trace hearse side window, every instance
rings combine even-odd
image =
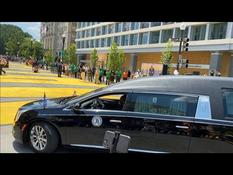
[[[226,119],[233,120],[233,89],[223,89],[223,97],[224,113],[224,119]]]
[[[82,102],[80,108],[83,109],[96,109],[113,110],[126,110],[126,106],[125,103],[127,98],[127,94],[122,93],[120,94],[109,94],[103,95],[90,99],[86,101]]]
[[[157,114],[172,115],[183,116],[194,117],[195,115],[198,98],[197,97],[183,96],[176,95],[158,94],[147,94],[135,93],[137,94],[132,94],[131,103],[134,106],[132,111],[137,112],[152,113]]]

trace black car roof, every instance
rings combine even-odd
[[[213,90],[215,89],[228,88],[233,88],[233,78],[227,77],[222,77],[200,76],[183,76],[179,75],[181,76],[167,76],[149,77],[145,77],[133,80],[128,80],[108,87],[103,90],[105,91],[109,91],[124,90],[128,89],[137,90],[145,90],[166,91],[184,93],[206,94],[210,94],[214,92]]]

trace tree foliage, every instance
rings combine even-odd
[[[77,64],[76,49],[76,45],[77,44],[73,43],[68,47],[67,51],[68,49],[68,53],[69,59],[71,64]]]
[[[46,62],[47,62],[50,66],[52,62],[53,63],[54,60],[53,55],[51,50],[47,50],[44,54],[44,58]]]
[[[90,60],[91,68],[97,67],[96,66],[96,64],[99,58],[98,57],[97,51],[95,48],[91,53]]]
[[[22,31],[22,29],[16,26],[12,25],[4,24],[0,24],[0,54],[6,54],[7,51],[10,54],[17,55],[17,54],[19,51],[19,45],[23,42],[24,38],[29,37],[27,38],[31,38],[33,37],[29,34]]]
[[[166,43],[166,47],[162,53],[161,59],[161,63],[165,65],[169,65],[168,66],[169,69],[171,65],[171,61],[173,57],[173,51],[172,53],[173,44],[171,40],[170,40]]]
[[[123,62],[124,62],[124,54],[123,50],[119,50],[116,43],[114,42],[113,42],[109,51],[108,57],[107,66],[110,71],[114,71],[121,70]]]
[[[65,50],[64,49],[63,61],[64,63],[71,64],[77,64],[76,49],[76,45],[77,44],[73,43]]]

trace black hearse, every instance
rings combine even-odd
[[[105,149],[102,145],[105,131],[117,131],[131,137],[131,142],[129,148],[129,152],[165,153],[171,152],[176,153],[188,153],[203,152],[208,153],[233,152],[233,78],[198,76],[161,76],[159,77],[149,77],[133,80],[125,81],[117,84],[93,91],[81,96],[51,99],[32,102],[20,107],[15,118],[15,123],[13,129],[13,134],[16,139],[23,143],[29,142],[33,150],[40,153],[47,152],[54,152],[58,145],[69,145],[90,148]]]

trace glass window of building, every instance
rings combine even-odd
[[[141,22],[141,24],[140,28],[148,28],[150,23],[148,22]]]
[[[130,37],[130,45],[137,45],[137,42],[138,34],[131,34]]]
[[[90,40],[90,48],[94,48],[94,40]]]
[[[84,48],[84,41],[81,41],[81,48]]]
[[[99,39],[96,39],[95,42],[95,47],[98,48],[99,46]]]
[[[77,32],[77,37],[78,39],[81,38],[81,31]]]
[[[122,23],[115,23],[115,30],[116,34],[117,32],[121,32],[121,27]]]
[[[105,47],[105,38],[102,38],[101,41],[101,47]]]
[[[120,36],[115,36],[114,38],[114,42],[116,42],[119,47],[120,43]]]
[[[128,35],[124,35],[122,36],[121,45],[123,46],[127,46],[129,42],[129,36]]]
[[[159,39],[160,31],[153,31],[155,32],[150,32],[150,44],[152,44],[159,43]]]
[[[86,30],[86,37],[89,37],[90,35],[90,29]]]
[[[168,42],[169,39],[172,38],[173,34],[173,29],[170,29],[166,30],[162,30],[162,34],[161,43],[165,43]]]
[[[79,21],[77,24],[77,28],[81,28],[81,23]]]
[[[175,31],[175,38],[177,38],[181,37],[181,32],[180,28],[176,28]],[[183,31],[183,36],[186,37],[188,36],[188,27],[186,27],[184,33]]]
[[[78,41],[77,44],[77,48],[81,48],[80,45],[80,41]]]
[[[102,26],[102,35],[108,34],[107,33],[107,26]]]
[[[123,31],[128,31],[130,27],[130,22],[124,22],[123,25]]]
[[[97,40],[99,41],[99,47],[101,47],[101,39]]]
[[[109,25],[108,26],[108,34],[114,33],[113,32],[114,26],[115,25],[111,24]]]
[[[84,40],[84,48],[88,47],[87,46],[87,42],[88,41]]]
[[[82,38],[86,37],[85,36],[85,30],[83,30],[82,33]]]
[[[210,24],[209,39],[225,39],[226,37],[227,22],[222,23]]]
[[[160,26],[161,26],[161,22],[151,22],[151,27]]]
[[[95,36],[95,28],[92,28],[91,31],[91,36]]]
[[[148,41],[147,43],[148,39],[148,34],[150,33],[146,32],[143,32],[145,33],[140,33],[139,36],[139,44],[148,44]]]
[[[206,29],[206,25],[201,25],[197,26],[192,26],[191,29],[190,40],[194,41],[199,40],[203,40],[205,39]]]
[[[86,43],[86,48],[89,48],[89,40],[87,40]]]
[[[97,27],[99,28],[96,28],[96,36],[102,35],[101,34],[101,27]]]
[[[135,30],[139,29],[139,26],[140,22],[131,22],[131,30]]]
[[[108,37],[107,40],[107,46],[110,47],[112,43],[112,37]]]

